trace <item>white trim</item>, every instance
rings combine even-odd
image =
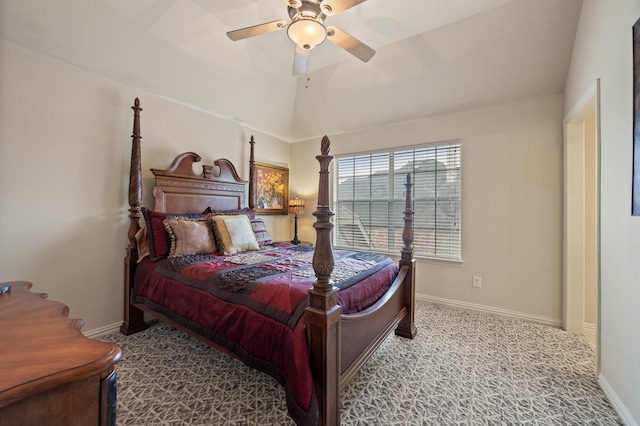
[[[123,322],[115,323],[102,327],[85,332],[83,330],[82,334],[89,338],[97,338],[102,336],[119,330]]]
[[[420,294],[416,294],[416,299],[421,300],[425,300],[437,303],[474,310],[482,312],[491,313],[525,320],[550,326],[557,328],[561,328],[562,324],[562,320],[535,315],[488,306],[449,299]]]
[[[110,333],[118,331],[119,332],[122,325],[123,325],[123,321],[116,323],[95,329],[85,332],[83,330],[82,334],[89,338],[97,338]],[[157,319],[151,315],[145,312],[143,317],[143,321],[148,325],[151,325],[157,322]]]
[[[514,311],[483,305],[436,297],[423,294],[416,294],[416,300],[424,300],[436,303],[465,308],[478,311],[496,314],[523,319],[529,321],[543,324],[558,328],[561,328],[561,320]],[[87,337],[92,338],[99,337],[119,330],[123,322],[119,322],[82,333]],[[144,319],[147,323],[151,322],[155,319],[152,316],[145,314]],[[585,322],[585,330],[588,325]]]
[[[601,97],[600,88],[600,78],[596,79],[595,98],[596,118],[595,122],[596,152],[596,243],[596,282],[595,333],[596,374],[600,374],[601,370],[601,287],[601,209],[602,203],[601,199],[602,187],[602,169],[601,165],[602,161],[601,148],[601,114],[600,101]]]
[[[613,388],[602,374],[598,374],[598,383],[600,386],[606,397],[613,407],[616,412],[619,416],[624,425],[629,426],[639,426],[625,405],[621,402]]]
[[[579,284],[569,279],[568,272],[570,266],[568,258],[568,240],[567,229],[568,225],[567,198],[568,130],[570,123],[583,122],[588,114],[595,112],[596,183],[596,216],[595,243],[596,247],[595,272],[596,277],[595,336],[596,374],[601,371],[601,335],[600,331],[601,323],[601,222],[601,189],[602,185],[601,158],[601,115],[600,102],[601,96],[600,77],[596,79],[573,106],[563,120],[563,174],[563,309],[563,320],[565,330],[580,333],[580,326],[584,319],[584,291]]]
[[[335,158],[338,159],[346,157],[351,157],[363,155],[371,155],[381,153],[388,153],[400,151],[423,149],[424,148],[431,148],[444,146],[447,147],[456,144],[462,145],[462,138],[452,138],[454,139],[440,140],[429,142],[424,142],[388,148],[383,148],[367,151],[359,151],[347,153],[335,154]]]
[[[600,105],[601,95],[600,78],[597,78],[570,111],[563,120],[564,135],[563,139],[564,165],[565,173],[563,179],[563,270],[563,295],[565,300],[563,306],[563,317],[565,330],[571,319],[575,327],[579,326],[579,320],[584,318],[584,289],[576,288],[568,279],[567,272],[569,267],[567,251],[567,225],[568,221],[567,212],[567,189],[566,185],[567,179],[566,171],[567,167],[567,140],[568,125],[572,122],[584,122],[586,115],[595,112],[595,126],[596,186],[595,191],[596,195],[595,264],[596,293],[595,298],[595,336],[596,376],[601,370],[601,285],[601,191],[602,186],[601,157],[601,112]],[[570,297],[577,295],[577,290],[582,300],[578,302]],[[578,332],[578,330],[568,330]]]
[[[595,350],[596,328],[596,324],[590,323],[584,323],[583,326],[583,334],[585,338],[589,343],[591,347]]]

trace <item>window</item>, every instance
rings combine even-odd
[[[414,254],[417,256],[461,260],[461,141],[455,140],[426,145],[397,148],[389,151],[340,155],[333,161],[332,186],[334,217],[334,244],[338,247],[379,251],[395,254],[399,253],[403,245],[402,237],[407,173],[411,174],[413,184],[414,240]]]

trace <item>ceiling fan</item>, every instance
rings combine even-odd
[[[278,20],[227,32],[228,37],[235,41],[287,28],[287,35],[295,44],[295,51],[293,69],[293,75],[297,76],[306,75],[308,64],[310,50],[322,43],[327,39],[355,56],[364,62],[368,61],[376,54],[374,50],[345,32],[334,26],[326,26],[324,22],[325,18],[336,14],[362,3],[367,0],[283,0],[288,7],[288,13],[292,21]]]

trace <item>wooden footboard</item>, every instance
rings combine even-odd
[[[330,278],[334,266],[331,242],[332,219],[333,214],[329,206],[329,166],[334,157],[329,154],[330,140],[325,136],[321,143],[321,154],[316,157],[320,165],[317,211],[313,213],[317,220],[314,224],[316,231],[316,246],[312,263],[317,279],[310,291],[310,303],[305,316],[312,372],[320,410],[319,425],[340,425],[340,392],[396,325],[396,334],[413,339],[417,331],[414,322],[414,264],[412,247],[413,237],[412,225],[413,219],[411,196],[412,185],[410,175],[407,175],[403,238],[404,245],[401,254],[400,273],[384,297],[365,311],[350,315],[340,315],[341,309],[337,302],[338,289],[332,285]]]
[[[415,337],[416,333],[414,318],[415,284],[411,244],[413,239],[411,228],[412,221],[411,202],[411,185],[410,176],[406,176],[407,198],[405,212],[405,228],[403,254],[401,258],[399,273],[386,294],[373,305],[366,309],[357,313],[348,315],[341,315],[341,341],[342,345],[341,372],[341,389],[343,389],[351,378],[394,328],[397,335],[409,338]]]
[[[341,372],[340,389],[343,390],[354,375],[389,334],[408,313],[404,302],[405,280],[408,269],[403,267],[389,290],[382,299],[367,309],[357,313],[341,316]]]

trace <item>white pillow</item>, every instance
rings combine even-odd
[[[232,254],[243,251],[247,251],[260,250],[249,219],[246,215],[222,215],[220,216],[212,216],[213,220],[221,239],[223,247],[217,247],[226,255]]]

